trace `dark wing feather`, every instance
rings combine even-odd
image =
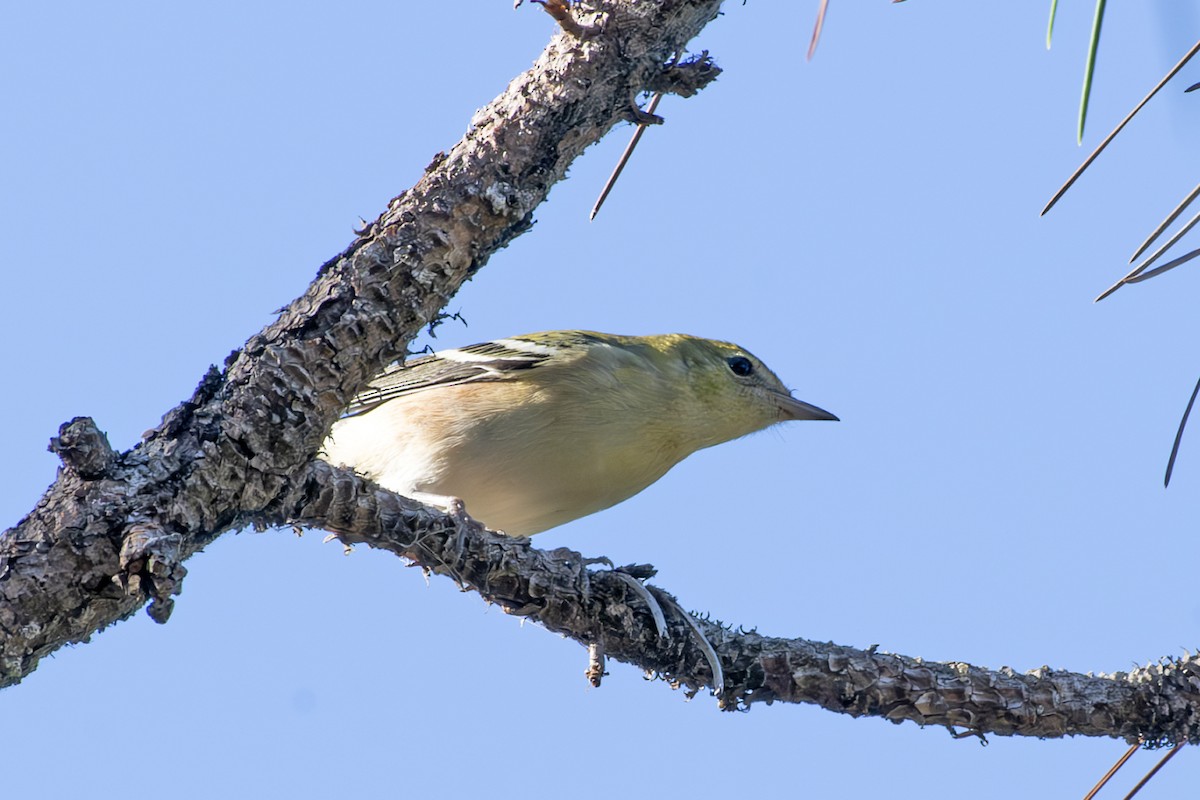
[[[348,417],[363,414],[396,397],[441,386],[456,385],[472,382],[489,382],[509,380],[518,372],[539,366],[549,360],[550,354],[511,349],[498,342],[487,342],[425,356],[400,364],[392,365],[370,382],[367,388],[352,400],[344,415]]]

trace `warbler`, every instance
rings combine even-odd
[[[397,493],[450,508],[460,499],[470,517],[511,536],[528,536],[612,506],[640,492],[691,453],[788,420],[838,420],[833,414],[797,399],[761,361],[738,345],[681,334],[630,336],[573,330],[528,334],[442,351],[389,367],[355,397],[322,446],[324,460],[348,467]]]

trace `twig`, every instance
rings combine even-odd
[[[1164,487],[1168,486],[1173,470],[1177,455],[1180,445],[1183,432],[1198,394],[1200,394],[1200,378],[1197,383],[1181,418],[1173,444],[1165,474],[1164,481]]]
[[[1131,800],[1153,777],[1164,765],[1180,751],[1186,742],[1180,742],[1151,769],[1134,787],[1125,797],[1124,800]]]
[[[588,645],[589,666],[585,673],[590,684],[595,688],[600,688],[603,676],[607,674],[606,669],[606,659],[603,645],[597,642],[593,642]]]
[[[1113,765],[1093,788],[1084,796],[1083,800],[1092,800],[1095,796],[1140,747],[1141,743],[1136,743],[1129,748]]]
[[[1160,273],[1168,268],[1176,266],[1184,261],[1189,260],[1189,256],[1183,257],[1148,274],[1139,278],[1160,256],[1200,221],[1200,213],[1198,213],[1150,256],[1115,283],[1095,298],[1095,303],[1109,296],[1126,283],[1134,283]]]
[[[815,23],[811,39],[807,53],[806,60],[811,61],[815,53],[821,34],[828,6],[828,0],[822,0]]]
[[[1055,194],[1042,211],[1040,215],[1045,215],[1066,192],[1131,119],[1200,49],[1199,40],[1166,75],[1134,108],[1098,146]]]
[[[1200,247],[1144,273],[1129,278],[1126,282],[1131,284],[1135,283],[1139,283],[1159,275],[1185,263],[1200,255]]]
[[[647,126],[647,123],[640,123],[634,133],[602,190],[589,215],[589,220],[594,220],[599,211],[631,156]],[[645,113],[653,114],[663,96],[663,91],[655,94],[647,106]]]
[[[1186,208],[1200,193],[1200,184],[1198,184],[1159,225],[1147,238],[1129,259],[1129,263],[1133,263],[1157,238]]]

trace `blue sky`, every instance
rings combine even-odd
[[[1150,105],[1046,219],[1037,212],[1080,160],[1195,40],[1197,12],[1174,3],[1110,4],[1083,150],[1073,132],[1092,4],[1063,4],[1051,52],[1043,47],[1047,4],[833,3],[815,61],[802,59],[817,4],[732,3],[696,42],[726,69],[717,83],[693,99],[668,98],[597,222],[586,214],[632,130],[626,125],[586,154],[538,212],[535,229],[500,253],[447,307],[467,318],[438,330],[445,347],[549,328],[588,328],[621,333],[685,332],[737,341],[764,359],[802,398],[839,414],[840,424],[793,424],[697,454],[629,503],[537,537],[538,544],[652,564],[686,606],[761,631],[996,667],[1113,671],[1199,646],[1200,606],[1194,598],[1200,431],[1187,438],[1170,490],[1160,480],[1176,422],[1198,373],[1195,264],[1092,305],[1143,237],[1196,182],[1200,98],[1180,91],[1200,78],[1195,64]],[[349,2],[317,9],[288,4],[112,5],[67,2],[6,8],[0,31],[0,72],[7,122],[0,131],[0,240],[5,258],[7,382],[0,409],[9,426],[0,502],[4,526],[27,514],[57,469],[45,445],[63,420],[88,414],[124,449],[307,284],[319,266],[464,132],[472,114],[536,58],[554,24],[530,5]],[[143,614],[49,659],[21,685],[0,694],[10,792],[112,797],[134,786],[171,786],[176,797],[459,795],[481,782],[499,799],[600,791],[636,798],[804,790],[850,796],[1080,797],[1125,746],[1109,740],[955,742],[944,730],[841,717],[809,707],[777,706],[728,715],[616,663],[601,689],[586,687],[584,650],[383,555],[278,531],[227,535],[193,560],[170,624],[158,627]],[[1145,796],[1178,797],[1200,776],[1200,754],[1181,753]]]

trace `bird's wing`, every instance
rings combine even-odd
[[[497,340],[443,351],[391,366],[369,383],[367,388],[352,400],[345,413],[346,417],[361,415],[396,397],[437,387],[477,382],[491,382],[513,380],[526,370],[535,369],[550,362],[565,363],[581,357],[589,346],[604,342],[590,333],[579,332],[568,338],[558,336],[552,342],[538,334]]]

